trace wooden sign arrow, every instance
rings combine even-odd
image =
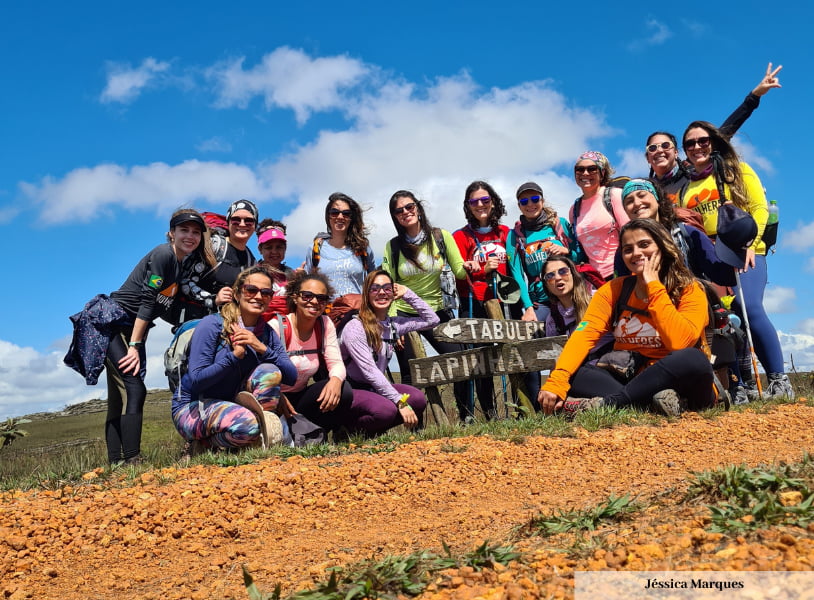
[[[538,338],[543,336],[545,331],[545,323],[536,321],[483,319],[453,319],[436,327],[433,331],[436,339],[457,343],[501,343],[520,342]]]

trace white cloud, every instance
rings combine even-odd
[[[267,110],[276,107],[291,108],[295,113],[297,121],[302,124],[307,120],[312,112],[334,109],[342,106],[344,102],[341,91],[354,86],[371,73],[371,68],[360,61],[346,56],[312,58],[300,50],[287,47],[281,47],[264,56],[260,64],[244,70],[244,57],[222,62],[208,69],[207,75],[216,85],[218,97],[216,104],[221,107],[237,106],[244,109],[255,96],[262,96]]]
[[[764,298],[764,307],[767,313],[781,314],[784,313],[793,313],[797,311],[798,307],[796,301],[796,289],[771,285],[766,288]]]
[[[103,372],[96,386],[87,386],[82,376],[63,364],[62,360],[70,343],[70,336],[54,342],[52,350],[41,353],[30,347],[21,347],[0,339],[0,410],[0,419],[38,412],[59,410],[69,405],[95,398],[107,398],[105,373]],[[148,389],[167,389],[167,381],[164,375],[163,352],[172,337],[169,325],[159,320],[150,331],[147,344],[148,359],[146,385]]]
[[[195,148],[201,152],[209,152],[228,153],[232,151],[232,144],[222,138],[216,136],[200,142]]]
[[[142,61],[140,66],[133,68],[128,64],[109,62],[107,66],[107,83],[99,98],[102,103],[109,103],[116,102],[125,104],[134,101],[146,87],[157,82],[170,69],[170,63],[156,60],[151,56]]]
[[[128,168],[120,165],[106,164],[90,168],[75,169],[61,179],[46,177],[36,184],[22,182],[19,187],[24,195],[42,206],[41,217],[44,223],[57,223],[68,220],[90,220],[100,211],[117,206],[137,211],[155,208],[174,209],[181,205],[193,205],[200,200],[228,205],[235,198],[238,190],[240,196],[254,199],[267,197],[267,186],[250,168],[237,164],[189,160],[174,166],[158,163]]]
[[[814,335],[804,334],[790,334],[778,331],[779,339],[783,350],[784,362],[787,371],[791,369],[792,364],[797,371],[814,371]]]
[[[617,154],[622,158],[617,164],[613,164],[617,174],[623,174],[632,177],[637,177],[646,178],[649,173],[649,166],[645,158],[641,148],[628,148],[620,150]]]
[[[638,51],[650,46],[655,46],[660,45],[667,41],[673,34],[671,30],[663,23],[653,18],[649,18],[645,23],[646,31],[641,33],[641,36],[633,36],[635,39],[628,44],[628,49],[634,51]],[[648,34],[649,32],[649,37],[642,37]]]
[[[798,323],[797,328],[799,330],[803,333],[809,335],[814,336],[814,318],[807,318]]]
[[[765,157],[761,155],[755,146],[740,136],[735,136],[732,141],[734,147],[740,158],[754,168],[759,178],[763,172],[770,175],[775,174],[775,169],[772,163]]]
[[[782,241],[784,246],[796,251],[805,251],[814,246],[814,220],[810,223],[798,225],[799,226],[794,230],[782,233]]]

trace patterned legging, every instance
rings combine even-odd
[[[205,447],[230,448],[238,448],[250,445],[260,438],[260,428],[256,418],[251,411],[230,401],[215,399],[202,399],[186,404],[173,414],[173,421],[181,436],[187,440],[199,440]],[[275,365],[265,362],[256,368],[249,379],[250,390],[267,411],[276,408],[280,396],[280,387],[281,373]]]

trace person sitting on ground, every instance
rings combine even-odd
[[[258,224],[258,250],[262,257],[258,264],[271,267],[274,295],[269,303],[267,310],[263,313],[263,320],[268,321],[276,314],[287,314],[286,283],[294,275],[294,270],[283,263],[285,259],[287,247],[286,232],[286,227],[282,222],[271,219],[265,219]]]
[[[578,271],[573,261],[566,256],[551,256],[542,266],[541,271],[543,280],[550,302],[550,312],[546,319],[546,337],[571,334],[578,323],[582,320],[595,290],[587,282]]]
[[[594,295],[583,318],[567,342],[550,375],[540,392],[539,400],[546,415],[560,410],[571,416],[581,411],[603,407],[650,407],[669,416],[679,416],[686,406],[694,410],[709,406],[714,402],[713,371],[708,356],[696,346],[703,338],[709,310],[705,292],[686,267],[678,249],[664,228],[651,219],[635,219],[624,226],[619,234],[623,258],[632,275],[615,279],[601,287]],[[583,362],[600,337],[611,330],[615,338],[614,351],[599,358],[596,365]]]
[[[241,396],[248,388],[266,411],[278,410],[280,384],[296,382],[297,372],[277,336],[260,317],[272,298],[271,278],[265,267],[255,266],[240,272],[233,286],[230,301],[223,305],[220,312],[203,318],[196,326],[190,342],[188,369],[174,395],[172,403],[172,420],[182,437],[200,449],[218,448],[223,449],[240,448],[254,445],[259,441],[262,426],[256,413],[243,405]]]
[[[399,337],[409,332],[435,326],[441,321],[430,306],[406,287],[395,283],[386,271],[378,270],[369,274],[365,281],[361,306],[357,317],[349,320],[342,331],[340,345],[347,370],[348,380],[353,390],[353,401],[350,412],[351,418],[350,431],[363,431],[366,436],[378,435],[397,425],[402,424],[409,428],[420,426],[426,405],[426,398],[423,392],[411,385],[390,383],[384,373],[393,353],[393,348]],[[393,302],[401,298],[418,312],[417,316],[387,316]]]
[[[301,414],[307,419],[325,430],[334,432],[334,439],[348,423],[348,414],[353,398],[351,386],[346,382],[346,369],[342,360],[334,323],[323,313],[334,291],[324,274],[297,271],[287,285],[288,316],[279,315],[269,323],[281,338],[297,372],[296,382],[285,382],[281,389],[285,399],[283,412],[285,416]],[[307,384],[313,378],[313,383]]]

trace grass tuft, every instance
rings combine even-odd
[[[603,524],[622,521],[628,515],[638,511],[641,507],[627,495],[619,497],[612,495],[605,501],[593,507],[568,511],[560,510],[551,515],[535,517],[521,529],[526,532],[547,537],[572,531],[584,532],[593,531]]]

